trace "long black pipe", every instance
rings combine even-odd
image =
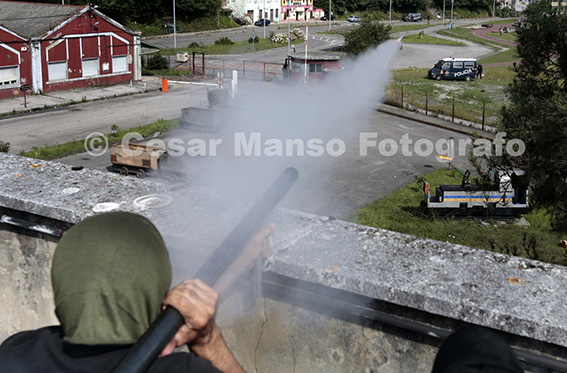
[[[214,252],[198,271],[195,277],[212,286],[216,283],[227,268],[236,258],[255,232],[260,228],[266,217],[275,207],[295,182],[298,177],[298,171],[294,168],[287,168],[270,187]],[[184,322],[182,315],[172,307],[167,307],[151,326],[130,350],[113,372],[118,373],[134,373],[145,372],[158,356],[161,351],[172,338]]]

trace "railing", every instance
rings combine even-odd
[[[210,77],[216,77],[220,71],[227,78],[232,75],[232,71],[237,71],[239,79],[249,79],[269,81],[278,81],[283,79],[282,68],[284,64],[276,63],[226,59],[215,57],[205,57],[203,60],[200,56],[194,58],[190,56],[187,62],[176,62],[176,56],[170,56],[165,57],[168,58],[170,68],[174,69],[187,70],[188,74]]]

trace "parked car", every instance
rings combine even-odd
[[[322,16],[319,20],[323,21],[327,21],[327,19],[328,21],[327,16]],[[334,14],[331,14],[331,20],[335,20],[335,18]]]
[[[408,14],[404,14],[402,18],[402,21],[407,22],[417,22],[422,21],[422,14],[420,13],[406,13]]]
[[[255,23],[256,26],[269,26],[271,22],[269,19],[258,19]]]
[[[347,18],[347,21],[352,22],[360,22],[361,20],[360,16],[352,15]]]

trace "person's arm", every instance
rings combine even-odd
[[[219,293],[223,293],[237,278],[245,272],[251,270],[254,266],[257,258],[261,257],[266,260],[271,254],[271,251],[269,247],[269,236],[275,231],[275,224],[267,224],[258,231],[250,240],[242,251],[242,252],[227,269],[217,282],[215,283],[214,287]]]
[[[177,309],[185,319],[185,323],[179,330],[174,337],[162,351],[161,357],[172,353],[175,347],[187,344],[190,349],[199,357],[209,360],[215,367],[224,372],[233,373],[245,372],[226,344],[219,328],[214,321],[219,297],[217,292],[200,280],[193,279],[184,281],[170,291],[164,301],[164,305],[168,305]]]

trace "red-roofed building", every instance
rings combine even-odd
[[[89,6],[78,6],[0,1],[0,98],[12,97],[18,94],[21,85],[29,85],[32,92],[39,93],[98,85],[105,85],[141,79],[140,34],[125,27]]]

